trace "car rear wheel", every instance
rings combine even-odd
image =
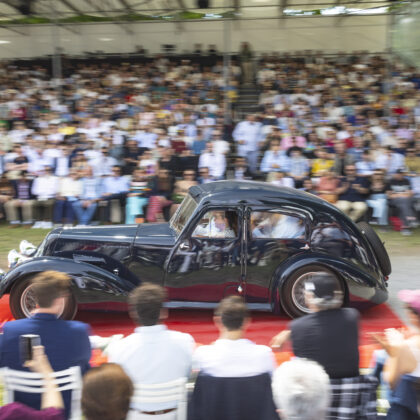
[[[390,259],[388,254],[385,248],[384,244],[374,230],[368,223],[364,222],[359,222],[357,225],[361,232],[367,239],[371,245],[376,256],[380,267],[382,272],[386,276],[390,276],[392,269]]]
[[[317,273],[327,273],[331,275],[336,279],[337,285],[337,290],[341,290],[344,294],[344,287],[341,280],[337,276],[335,273],[321,266],[313,265],[308,265],[297,270],[287,279],[282,291],[281,298],[281,303],[284,310],[290,317],[295,318],[311,313],[311,312],[305,300],[305,284],[311,281],[312,276]]]
[[[15,319],[28,318],[36,308],[36,303],[32,289],[31,278],[27,278],[14,284],[11,290],[10,295],[9,303],[11,311]],[[62,319],[70,320],[74,318],[77,312],[77,304],[72,294],[70,294],[66,299],[65,304],[61,313],[59,316]]]

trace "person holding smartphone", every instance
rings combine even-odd
[[[64,420],[64,403],[61,393],[58,389],[51,374],[54,372],[44,351],[44,346],[36,346],[32,348],[32,359],[25,362],[24,366],[37,373],[41,374],[45,385],[41,400],[41,409],[37,410],[18,402],[14,402],[6,405],[0,408],[0,420],[23,420],[27,419],[36,420]]]

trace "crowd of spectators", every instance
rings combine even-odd
[[[254,179],[302,189],[320,196],[335,204],[355,220],[368,218],[384,227],[391,225],[408,235],[416,225],[420,194],[420,76],[415,70],[395,61],[359,52],[352,55],[322,56],[308,52],[302,56],[264,55],[257,61],[252,61],[252,52],[247,50],[246,60],[232,61],[229,85],[225,86],[222,61],[215,58],[212,63],[159,57],[140,64],[85,64],[77,67],[61,80],[52,79],[43,67],[19,67],[4,63],[0,69],[0,211],[10,224],[49,228],[54,224],[127,223],[167,220],[191,185],[222,179]],[[236,102],[241,85],[260,92],[258,113],[244,115]],[[227,122],[224,106],[227,97],[233,111]],[[246,79],[240,64],[246,61]]]
[[[209,345],[198,345],[189,334],[168,329],[164,323],[167,316],[165,288],[157,284],[145,283],[133,290],[129,298],[129,313],[136,327],[131,335],[106,338],[91,336],[88,326],[78,321],[65,321],[59,318],[70,289],[70,278],[65,274],[53,271],[47,271],[34,277],[32,283],[37,310],[30,318],[6,322],[0,342],[0,366],[20,371],[30,369],[39,373],[45,382],[42,396],[26,392],[28,387],[14,394],[15,401],[0,408],[0,419],[38,419],[63,420],[70,417],[75,406],[68,390],[59,392],[52,372],[79,366],[84,379],[72,392],[82,391],[80,403],[85,420],[144,420],[149,419],[176,420],[181,409],[186,411],[188,420],[299,420],[373,420],[377,418],[377,388],[380,380],[390,388],[388,420],[419,419],[417,400],[420,365],[419,355],[420,345],[420,290],[399,292],[399,298],[405,305],[412,330],[389,330],[384,334],[377,333],[375,338],[384,350],[371,373],[359,374],[359,314],[355,308],[341,308],[344,296],[334,277],[327,273],[317,273],[305,286],[305,298],[311,313],[293,321],[272,339],[270,346],[258,345],[246,338],[246,331],[252,319],[242,296],[228,296],[221,301],[214,312],[214,323],[220,333],[218,339]],[[38,334],[43,345],[33,348],[33,359],[25,362],[22,358],[21,335]],[[94,368],[90,367],[91,345],[96,348],[102,339],[106,341],[105,353],[109,362]],[[283,347],[289,339],[296,357],[277,368],[274,352]],[[170,393],[170,385],[180,380],[186,392]],[[149,393],[158,386],[164,394],[151,398]],[[142,400],[138,396],[143,387],[148,387]],[[191,392],[187,395],[187,379]]]

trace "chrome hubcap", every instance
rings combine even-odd
[[[24,314],[27,318],[31,316],[32,312],[36,309],[36,302],[34,296],[33,290],[32,289],[32,285],[29,285],[23,292],[21,296],[20,303],[21,308]]]
[[[292,301],[295,307],[304,313],[311,313],[311,312],[307,305],[305,297],[305,287],[306,283],[311,281],[313,275],[321,273],[319,272],[309,272],[303,274],[297,279],[293,285],[291,295]],[[337,279],[337,288],[341,288]]]
[[[22,311],[27,318],[31,317],[31,316],[37,305],[36,302],[32,288],[34,287],[32,285],[28,285],[23,292],[20,299],[20,304]],[[62,314],[64,309],[64,305],[63,308],[59,315],[60,317]]]

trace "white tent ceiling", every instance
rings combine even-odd
[[[109,17],[128,14],[160,15],[177,11],[185,11],[205,13],[212,15],[229,11],[234,11],[238,13],[238,17],[271,17],[284,16],[287,12],[295,10],[305,11],[317,9],[327,9],[326,15],[343,13],[346,8],[346,14],[352,11],[357,14],[370,13],[382,13],[387,10],[380,8],[392,5],[392,1],[370,0],[349,1],[341,0],[209,0],[209,9],[197,9],[197,0],[32,0],[32,15],[50,18],[53,12],[60,18],[78,15],[89,15]],[[31,0],[2,0],[0,4],[0,19],[10,19],[24,17],[19,10],[20,5],[27,3]]]

